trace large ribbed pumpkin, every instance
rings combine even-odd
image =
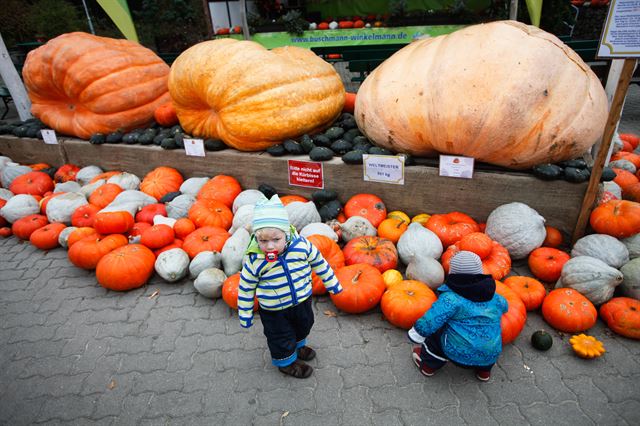
[[[524,169],[540,163],[552,163],[580,155],[601,137],[607,117],[607,100],[601,82],[579,56],[554,36],[535,27],[512,21],[499,21],[467,27],[447,35],[415,41],[398,51],[372,72],[361,85],[356,100],[355,113],[358,126],[375,144],[394,151],[423,156],[445,153],[470,156],[481,161],[516,169]]]
[[[59,35],[27,55],[22,73],[25,85],[32,103],[32,113],[50,127],[61,133],[87,138],[94,133],[108,133],[120,129],[127,130],[143,126],[151,122],[156,108],[170,100],[167,87],[169,66],[153,52],[137,43],[125,40],[102,37],[80,32]]]
[[[186,132],[194,136],[222,139],[226,144],[243,151],[262,150],[283,140],[310,133],[327,126],[341,113],[345,97],[345,91],[339,75],[332,66],[307,49],[289,46],[268,50],[255,42],[230,39],[218,39],[197,44],[181,54],[172,65],[169,80],[169,89],[180,123]]]

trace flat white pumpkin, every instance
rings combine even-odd
[[[592,234],[580,238],[574,245],[571,251],[571,257],[584,256],[590,256],[601,260],[611,267],[618,269],[629,261],[629,252],[624,243],[612,236],[601,234]]]
[[[192,259],[190,263],[189,268],[190,277],[193,279],[197,278],[200,273],[206,269],[213,268],[220,268],[222,264],[221,254],[217,252],[209,251],[204,251],[199,253]]]
[[[78,207],[88,204],[87,200],[81,193],[69,192],[52,198],[47,202],[46,213],[49,222],[60,222],[68,225],[71,224],[71,217],[72,215]]]
[[[397,244],[398,253],[401,260],[405,265],[409,264],[415,256],[426,256],[435,259],[439,259],[443,252],[443,246],[441,241],[435,233],[421,225],[420,223],[415,222],[410,224],[405,232],[401,236]]]
[[[240,207],[247,204],[255,205],[259,201],[266,200],[265,195],[261,191],[253,189],[248,189],[241,192],[234,200],[232,208],[232,212],[235,214]]]
[[[141,182],[139,178],[135,174],[124,172],[119,174],[112,176],[107,180],[107,183],[111,183],[115,184],[119,186],[124,190],[138,190]]]
[[[166,208],[168,217],[175,219],[183,218],[188,216],[188,212],[196,200],[195,196],[190,194],[181,194],[168,203],[166,204]]]
[[[442,265],[435,259],[431,257],[422,255],[416,255],[418,256],[413,256],[406,269],[406,275],[408,279],[420,281],[424,283],[433,290],[435,290],[443,284],[445,274]]]
[[[620,285],[623,280],[623,273],[616,269],[606,264],[602,260],[587,256],[577,256],[566,262],[563,267],[560,278],[556,284],[555,288],[568,287],[578,291],[596,305],[602,304],[612,298],[616,286]]]
[[[544,225],[545,219],[533,209],[524,203],[516,202],[502,205],[491,212],[487,220],[485,232],[489,237],[504,246],[508,251],[512,259],[521,259],[525,258],[535,249],[541,246],[546,236],[546,231]]]
[[[302,230],[307,225],[311,223],[316,223],[322,221],[319,213],[315,205],[312,201],[307,202],[295,201],[285,206],[289,219],[290,224],[298,231]]]
[[[66,192],[76,192],[76,193],[80,192],[82,187],[81,187],[79,183],[75,181],[69,181],[65,182],[57,183],[54,188],[53,193]]]
[[[9,199],[5,205],[0,210],[0,216],[4,217],[9,223],[13,223],[18,220],[29,215],[40,213],[40,207],[38,201],[33,196],[26,194],[18,194]]]
[[[186,276],[188,272],[189,262],[190,260],[188,255],[182,248],[175,248],[163,252],[158,256],[154,265],[155,270],[161,278],[168,282],[174,282],[178,281]]]
[[[89,184],[95,177],[103,173],[103,170],[99,167],[94,165],[90,165],[82,168],[76,173],[76,180],[81,186]]]
[[[216,299],[222,297],[222,286],[227,277],[222,270],[215,268],[209,268],[200,273],[194,282],[194,286],[201,295],[208,298]]]
[[[322,235],[327,237],[331,239],[336,242],[338,242],[339,238],[335,232],[332,227],[324,223],[311,223],[306,226],[301,230],[299,234],[304,237],[308,237],[312,235]]]
[[[179,190],[182,194],[186,194],[196,196],[200,190],[210,179],[207,177],[193,177],[185,180],[180,186]]]

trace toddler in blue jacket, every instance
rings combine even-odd
[[[495,292],[495,282],[491,276],[483,274],[481,259],[474,252],[462,251],[452,257],[448,276],[444,284],[438,288],[439,298],[408,332],[409,338],[415,343],[421,345],[413,350],[412,359],[424,376],[432,376],[450,360],[455,364],[467,368],[475,368],[476,376],[480,381],[489,381],[490,373],[502,350],[501,327],[501,317],[508,309],[508,304],[505,298]]]

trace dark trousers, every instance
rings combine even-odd
[[[291,364],[297,360],[297,349],[305,346],[307,337],[314,323],[314,319],[311,296],[308,299],[298,305],[277,311],[260,310],[260,316],[266,338],[271,355],[273,364],[279,367],[283,367]]]
[[[420,355],[422,362],[421,366],[426,366],[434,370],[437,370],[441,368],[449,361],[446,357],[442,349],[441,338],[443,331],[443,327],[431,335],[427,337],[421,347],[421,351]],[[472,366],[464,365],[451,361],[456,365],[463,368],[472,368],[478,371],[483,371],[490,372],[494,364],[479,366]]]

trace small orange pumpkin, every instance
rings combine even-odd
[[[503,345],[510,343],[516,339],[524,327],[527,318],[526,307],[518,295],[507,286],[500,281],[496,281],[496,293],[501,295],[508,301],[508,311],[502,315],[501,319],[502,341]]]
[[[556,228],[546,225],[545,228],[546,232],[546,236],[544,242],[543,240],[542,246],[545,247],[557,248],[562,245],[563,241],[563,237],[561,232]]]
[[[511,259],[507,249],[497,242],[490,239],[486,234],[480,233],[472,233],[465,236],[458,242],[448,247],[443,254],[441,260],[445,272],[449,273],[450,262],[451,258],[457,253],[462,250],[471,251],[479,255],[482,261],[483,273],[491,275],[496,280],[501,279],[507,275],[511,268]]]
[[[107,183],[102,185],[96,189],[92,192],[89,198],[89,203],[101,209],[105,208],[109,204],[115,199],[117,195],[123,191],[120,186],[112,183]]]
[[[72,164],[64,164],[55,172],[54,177],[54,182],[59,182],[76,181],[76,173],[80,170],[79,166]]]
[[[219,201],[225,204],[228,208],[232,208],[233,202],[237,196],[243,190],[240,184],[236,179],[231,176],[223,175],[216,175],[202,186],[197,195],[197,200],[206,199],[211,199]]]
[[[581,332],[590,328],[596,323],[597,317],[597,312],[595,307],[587,298],[577,291],[570,288],[560,288],[551,291],[544,299],[542,305],[542,314],[545,321],[557,330],[569,333]]]
[[[238,293],[240,277],[240,273],[237,273],[230,276],[223,282],[222,291],[222,297],[225,303],[232,309],[237,310],[238,308]],[[258,310],[259,306],[259,303],[256,296],[254,300],[254,312]]]
[[[150,227],[142,232],[140,240],[140,244],[141,244],[151,249],[158,249],[166,246],[170,244],[174,241],[175,235],[172,227],[165,224],[158,224]]]
[[[85,269],[95,269],[101,258],[108,253],[117,248],[128,244],[128,239],[123,235],[118,234],[108,235],[109,236],[92,235],[86,237],[76,242],[69,248],[68,255],[69,260],[76,266]]]
[[[154,224],[154,216],[158,215],[166,217],[167,213],[165,205],[160,203],[145,205],[135,216],[135,222],[145,222],[150,224]]]
[[[70,248],[77,242],[87,237],[92,236],[98,236],[98,234],[93,227],[77,227],[77,229],[73,230],[69,235],[67,242],[67,247]]]
[[[188,215],[189,218],[194,224],[198,228],[206,226],[217,227],[229,230],[231,227],[233,219],[233,213],[223,202],[213,199],[200,199],[193,204],[189,210]]]
[[[404,280],[394,285],[385,291],[380,302],[382,311],[386,319],[392,324],[403,329],[410,329],[414,324],[432,305],[437,299],[436,294],[425,284],[419,281],[411,280]]]
[[[506,285],[518,295],[523,302],[527,311],[538,309],[541,305],[546,295],[546,289],[539,281],[533,278],[525,276],[510,276],[503,282]]]
[[[378,236],[389,240],[396,244],[401,236],[407,229],[409,221],[405,221],[400,218],[388,218],[383,220],[378,227],[377,232]]]
[[[382,221],[386,218],[387,212],[385,204],[378,196],[371,194],[356,194],[348,200],[343,209],[347,218],[354,216],[359,216],[367,219],[376,229]]]
[[[216,227],[210,227],[206,226],[198,229],[189,234],[184,240],[182,248],[185,250],[191,259],[199,253],[203,251],[212,251],[221,252],[223,245],[230,236],[230,235],[225,229]]]
[[[179,218],[175,223],[173,227],[176,237],[183,240],[192,232],[196,229],[195,225],[190,219],[186,218]]]
[[[536,278],[546,282],[554,282],[559,279],[564,265],[570,258],[569,254],[563,251],[554,248],[546,247],[541,247],[532,251],[528,258],[528,264],[531,271]]]
[[[640,340],[640,301],[629,297],[616,297],[611,299],[600,307],[600,316],[610,329],[616,333],[635,340]]]
[[[296,195],[285,195],[279,198],[284,206],[285,206],[292,202],[305,202],[305,203],[309,201],[308,199],[302,196]]]
[[[600,205],[593,210],[590,216],[590,222],[591,226],[596,232],[606,234],[618,238],[627,238],[640,232],[640,204],[635,202],[623,200],[610,200]]]
[[[37,171],[33,171],[16,177],[9,186],[10,191],[16,194],[21,194],[38,195],[43,196],[45,193],[54,189],[54,183],[50,176],[43,172]]]
[[[127,211],[115,211],[113,212],[100,212],[95,215],[93,226],[98,233],[107,235],[110,234],[123,234],[128,232],[133,226],[135,222],[133,216]]]
[[[48,221],[46,216],[38,214],[32,214],[19,219],[13,223],[11,228],[14,235],[19,238],[23,240],[28,240],[33,232],[38,229],[48,224]]]
[[[66,227],[66,225],[62,223],[51,223],[36,230],[32,233],[29,239],[34,246],[42,250],[51,250],[59,245],[58,238],[60,234]]]
[[[93,227],[94,222],[96,216],[100,210],[99,207],[92,204],[87,204],[79,207],[74,211],[71,217],[71,225],[78,227]]]
[[[159,200],[168,193],[178,191],[184,180],[181,174],[174,168],[161,166],[151,171],[145,176],[140,185],[140,190],[145,193]]]
[[[164,127],[170,127],[176,125],[179,121],[174,107],[171,101],[158,106],[155,110],[154,115],[155,121],[159,124]]]

